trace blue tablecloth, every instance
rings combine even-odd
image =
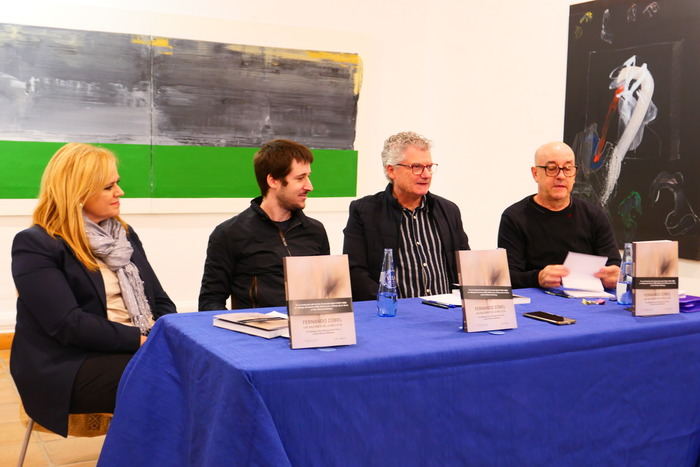
[[[615,302],[587,306],[576,300],[549,296],[534,288],[516,291],[532,298],[532,304],[516,306],[519,327],[499,335],[461,332],[461,309],[445,310],[424,305],[417,299],[400,300],[396,318],[378,318],[374,302],[355,302],[357,345],[327,350],[290,350],[286,338],[268,340],[212,327],[212,312],[163,316],[146,343],[130,362],[120,384],[116,413],[102,450],[100,465],[113,466],[232,466],[513,465],[649,465],[695,466],[700,454],[700,313],[637,318]],[[522,312],[540,309],[578,319],[576,325],[558,326],[522,317]]]

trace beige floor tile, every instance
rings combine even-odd
[[[20,421],[19,414],[19,402],[9,402],[11,403],[0,404],[0,422],[16,422]]]
[[[43,444],[50,461],[57,465],[61,465],[81,462],[96,461],[98,457],[104,442],[104,436],[92,438],[71,438],[45,442]]]
[[[62,436],[52,432],[35,431],[33,435],[34,436],[38,436],[39,439],[44,442],[51,441],[67,439]]]
[[[13,383],[6,381],[4,379],[0,381],[0,404],[15,403],[19,401],[19,396],[15,388]]]
[[[49,462],[41,443],[30,443],[24,462],[24,467],[47,467],[51,465]],[[21,443],[22,442],[8,446],[3,446],[0,450],[0,466],[15,466],[18,460],[21,447]]]
[[[4,369],[0,368],[0,381],[5,381],[12,382],[13,385],[15,383],[14,382],[11,375],[8,367],[7,369]]]
[[[4,422],[0,423],[0,447],[22,443],[26,431],[26,427],[21,422],[17,421],[15,422]],[[33,443],[38,443],[38,439],[33,433],[30,442]]]
[[[7,367],[9,367],[10,351],[9,349],[2,349],[4,350],[0,350],[0,358]]]
[[[63,464],[59,467],[94,467],[98,464],[96,460],[94,461],[84,462],[69,464]]]

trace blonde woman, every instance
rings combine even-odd
[[[68,413],[113,412],[118,382],[128,361],[144,342],[154,320],[165,314],[175,312],[175,306],[164,291],[149,263],[137,234],[119,218],[121,191],[115,156],[108,150],[84,144],[70,143],[59,149],[50,160],[43,174],[38,204],[33,214],[33,226],[17,234],[12,245],[12,273],[18,293],[17,321],[10,362],[11,372],[26,411],[33,420],[63,436],[67,435]]]

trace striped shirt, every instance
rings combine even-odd
[[[420,206],[413,211],[402,207],[402,220],[400,228],[398,254],[396,270],[399,293],[399,297],[403,298],[448,293],[450,292],[449,279],[441,240],[426,203],[424,196]]]

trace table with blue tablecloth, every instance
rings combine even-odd
[[[574,465],[649,465],[696,466],[700,451],[700,313],[637,318],[616,302],[586,306],[579,300],[548,296],[536,288],[515,291],[532,299],[530,304],[516,306],[518,328],[500,334],[462,332],[462,310],[429,307],[417,299],[400,300],[396,318],[378,318],[375,302],[355,302],[357,345],[327,349],[290,350],[287,338],[269,340],[211,326],[214,312],[169,315],[159,319],[144,347],[133,357],[120,382],[116,412],[98,463],[104,466],[166,465],[171,466],[279,466]],[[558,326],[522,317],[525,311],[543,310],[577,319],[574,325]]]

